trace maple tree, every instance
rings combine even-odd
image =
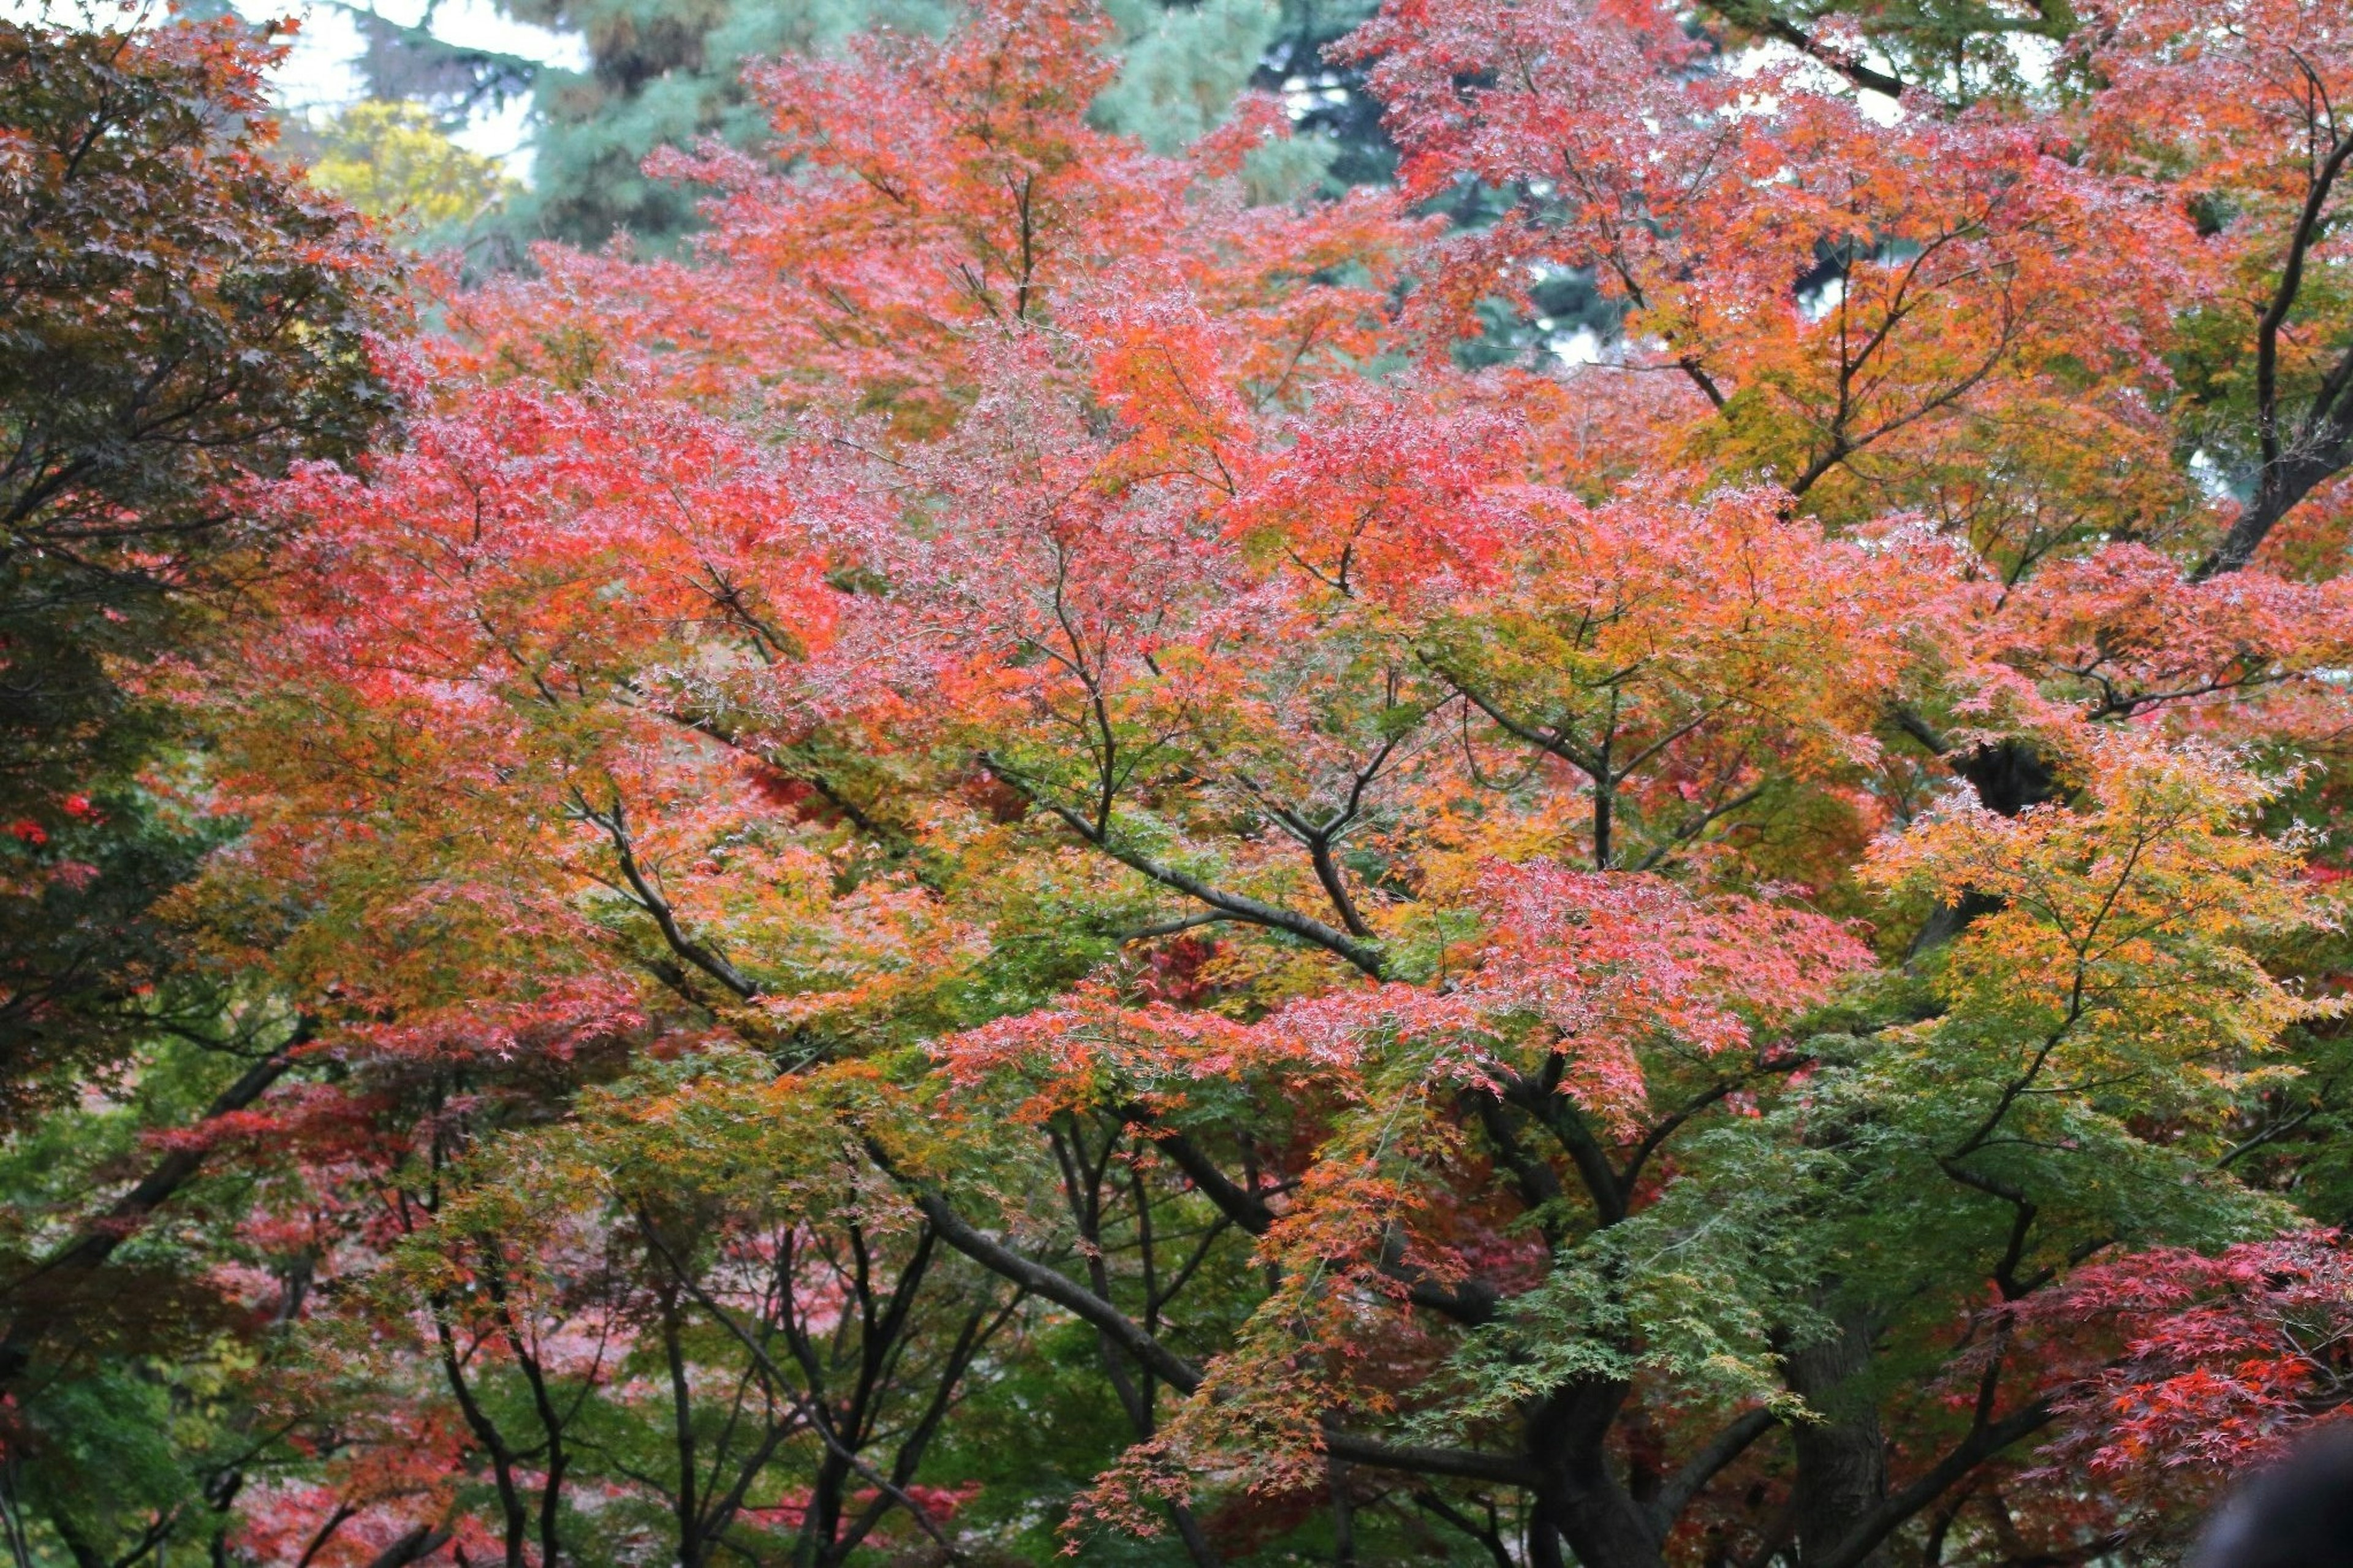
[[[10,23],[0,33],[0,158],[5,159],[6,364],[0,380],[8,447],[1,472],[0,652],[7,689],[0,817],[6,818],[0,1091],[12,1116],[71,1095],[127,986],[153,977],[138,948],[162,940],[142,919],[190,858],[165,833],[131,830],[157,814],[140,802],[135,775],[169,738],[169,716],[142,689],[159,658],[195,649],[206,610],[254,567],[258,543],[225,489],[305,457],[352,457],[392,405],[366,345],[396,319],[381,251],[343,211],[266,162],[269,121],[224,135],[222,118],[259,112],[269,48],[216,25],[89,35]]]
[[[384,363],[409,402],[396,438],[294,467],[239,502],[280,546],[237,659],[188,681],[207,799],[242,826],[168,913],[261,1019],[301,1019],[267,1088],[163,1141],[212,1173],[186,1194],[221,1296],[263,1320],[232,1383],[260,1444],[216,1471],[224,1558],[298,1563],[1103,1560],[1876,1564],[2074,1561],[2176,1543],[2204,1495],[2345,1402],[2342,880],[2348,323],[2339,297],[2353,31],[2319,0],[2087,5],[2082,25],[1789,8],[1394,0],[1340,47],[1387,108],[1397,187],[1298,195],[1285,113],[1250,96],[1182,149],[1107,129],[1111,24],[1083,0],[988,0],[936,37],[883,32],[750,74],[772,142],[657,155],[651,172],[702,188],[705,227],[676,256],[541,249],[536,273],[458,290]],[[1595,355],[1568,353],[1541,312],[1560,278],[1588,287],[1614,324]],[[21,1557],[75,1545],[65,1511],[11,1513]],[[1953,27],[1972,37],[1947,77],[1901,89]],[[2047,36],[2047,69],[2005,68],[1982,44]]]
[[[355,459],[395,406],[374,348],[406,321],[398,279],[381,244],[350,213],[272,161],[263,76],[282,44],[226,22],[77,30],[17,19],[0,25],[0,1121],[8,1129],[0,1255],[0,1514],[19,1561],[32,1529],[82,1561],[153,1550],[174,1521],[189,1539],[225,1532],[233,1492],[217,1468],[253,1441],[235,1391],[249,1309],[192,1235],[140,1234],[142,1221],[188,1192],[205,1160],[193,1142],[151,1145],[213,1112],[234,1117],[287,1073],[301,1030],[295,1009],[206,964],[167,906],[228,833],[206,805],[191,763],[201,739],[171,689],[224,647],[272,542],[236,496],[305,458]]]

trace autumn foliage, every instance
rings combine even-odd
[[[1290,132],[1281,102],[1249,95],[1189,150],[1161,155],[1089,115],[1119,68],[1111,21],[1084,0],[980,0],[942,37],[882,33],[750,73],[772,142],[657,154],[651,172],[698,189],[705,225],[678,256],[542,248],[533,273],[445,291],[430,331],[375,348],[406,412],[370,452],[298,463],[236,500],[272,543],[230,658],[187,676],[208,806],[238,827],[172,915],[293,1037],[270,1092],[143,1142],[207,1163],[208,1268],[245,1309],[231,1381],[263,1440],[215,1513],[225,1560],[306,1563],[653,1562],[1447,1561],[1541,1564],[2010,1563],[2172,1550],[2219,1486],[2353,1395],[2341,1005],[2352,372],[2353,22],[2325,0],[2101,0],[2021,79],[1892,79],[1900,50],[1834,9],[1806,27],[1629,0],[1389,0],[1339,50],[1385,103],[1397,184],[1271,201],[1252,173]],[[1563,276],[1590,280],[1605,330],[1573,354],[1536,299]],[[58,1431],[20,1419],[4,1439],[36,1465]]]

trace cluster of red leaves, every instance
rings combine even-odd
[[[2337,1418],[2353,1397],[2353,1257],[2336,1232],[2313,1230],[2229,1247],[2211,1256],[2183,1248],[2157,1249],[2096,1264],[2010,1310],[2017,1330],[2040,1358],[2062,1428],[2036,1462],[2049,1477],[2090,1475],[2126,1489],[2205,1488],[2248,1463],[2270,1456],[2313,1421]]]

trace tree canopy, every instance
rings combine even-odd
[[[69,1085],[5,1146],[15,1315],[0,1346],[0,1504],[19,1562],[127,1564],[200,1542],[218,1563],[399,1564],[1431,1562],[1588,1568],[2167,1562],[2231,1476],[2351,1402],[2345,999],[2353,22],[2333,0],[1722,7],[1692,16],[1648,0],[1389,0],[1331,47],[1316,93],[1370,95],[1395,181],[1335,177],[1303,107],[1153,39],[1229,30],[1282,48],[1263,19],[1211,4],[1140,26],[1089,0],[978,0],[933,27],[875,26],[743,74],[756,135],[656,150],[643,177],[696,205],[677,247],[540,245],[527,273],[418,278],[427,326],[389,314],[385,262],[354,219],[251,158],[250,100],[226,95],[134,188],[158,210],[208,213],[216,161],[256,183],[235,211],[309,268],[226,296],[295,361],[231,357],[205,464],[37,514],[126,540],[105,580],[202,623],[201,657],[107,666],[180,728],[139,755],[136,788],[210,847],[161,904],[140,906],[168,954],[154,980],[109,958],[109,1054],[25,1081]],[[27,805],[16,860],[69,889],[100,886],[52,847],[128,806]],[[172,62],[250,62],[227,31],[168,27],[102,47]],[[158,545],[187,518],[230,531],[209,576]],[[12,989],[6,1005],[59,1039],[99,1039],[65,1002]],[[118,328],[130,284],[69,293],[81,333]],[[20,32],[37,76],[86,40]]]

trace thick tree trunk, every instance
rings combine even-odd
[[[1809,1566],[1820,1563],[1886,1495],[1885,1442],[1878,1414],[1863,1381],[1869,1363],[1870,1325],[1858,1314],[1841,1315],[1834,1332],[1788,1352],[1784,1369],[1785,1382],[1821,1419],[1789,1424],[1797,1467],[1795,1499],[1799,1563]],[[1889,1568],[1884,1547],[1876,1549],[1848,1568]]]
[[[1588,1383],[1567,1387],[1543,1402],[1529,1419],[1529,1453],[1545,1475],[1531,1531],[1532,1557],[1538,1568],[1560,1561],[1554,1535],[1565,1542],[1581,1568],[1663,1568],[1662,1543],[1648,1515],[1609,1466],[1607,1438],[1629,1392],[1624,1384]]]
[[[1663,1568],[1662,1547],[1643,1510],[1607,1468],[1606,1459],[1597,1452],[1588,1462],[1572,1467],[1555,1506],[1559,1529],[1581,1568]]]

